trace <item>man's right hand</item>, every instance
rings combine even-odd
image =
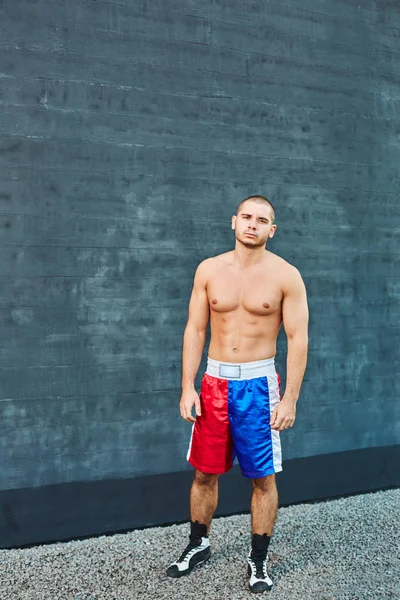
[[[201,408],[200,399],[198,394],[195,389],[182,392],[180,403],[180,411],[182,418],[189,422],[193,422],[196,420],[192,415],[192,408],[195,407],[196,416],[201,416]]]

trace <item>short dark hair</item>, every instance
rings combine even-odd
[[[269,205],[272,210],[273,215],[272,216],[272,220],[274,223],[275,217],[275,208],[271,202],[265,196],[259,195],[252,195],[242,200],[239,204],[237,208],[236,214],[239,214],[238,213],[242,206],[247,200],[251,200],[258,203],[262,204],[266,204]]]

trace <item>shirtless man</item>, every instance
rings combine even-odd
[[[267,573],[268,548],[278,508],[278,496],[274,473],[282,471],[281,460],[280,432],[294,425],[296,406],[306,366],[308,338],[308,312],[305,286],[297,269],[278,256],[266,250],[267,241],[274,236],[276,230],[274,206],[264,196],[251,196],[241,202],[231,224],[236,236],[235,250],[205,260],[197,267],[189,308],[189,315],[183,341],[182,390],[180,409],[182,418],[194,424],[187,459],[196,469],[190,495],[191,531],[189,544],[177,561],[168,567],[167,574],[172,577],[186,575],[210,557],[209,532],[218,497],[218,477],[232,467],[233,459],[237,457],[243,475],[251,479],[253,487],[251,507],[252,540],[248,560],[249,587],[253,593],[271,589],[272,582]],[[282,399],[279,388],[279,377],[275,370],[276,339],[283,322],[288,344],[286,389]],[[194,382],[201,361],[209,318],[211,335],[206,372],[203,376],[200,397],[196,392]],[[194,407],[196,417],[191,416]]]

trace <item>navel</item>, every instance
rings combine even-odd
[[[233,349],[234,352],[237,352],[238,350],[237,346],[236,348],[235,346]]]

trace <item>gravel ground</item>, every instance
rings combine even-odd
[[[275,600],[400,600],[400,488],[314,504],[294,506],[280,509],[270,550],[270,575],[274,582],[273,590],[257,597],[247,590],[246,559],[250,539],[249,532],[250,516],[244,515],[214,519],[210,538],[213,557],[207,563],[189,576],[176,580],[165,577],[165,568],[180,554],[187,542],[188,525],[177,525],[65,543],[60,543],[19,550],[0,550],[0,598],[6,600],[218,600],[222,599],[237,600],[265,597]]]

